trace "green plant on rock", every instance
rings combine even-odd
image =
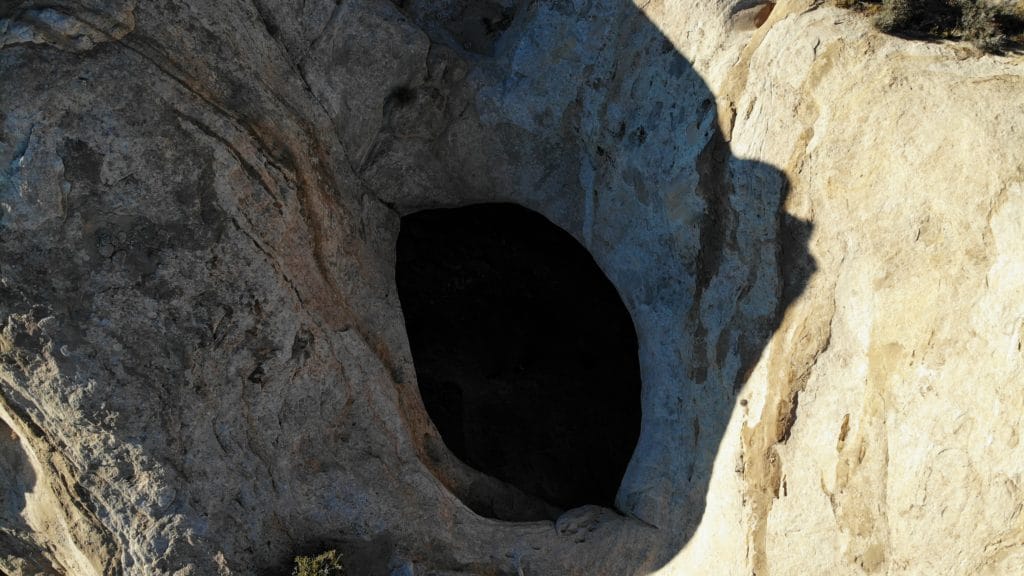
[[[341,554],[334,550],[330,550],[314,557],[300,556],[295,558],[295,566],[292,572],[292,576],[345,576],[346,572],[342,562]]]

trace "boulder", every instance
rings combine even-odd
[[[1024,60],[981,54],[967,44],[918,42],[882,35],[857,13],[803,0],[702,2],[390,0],[207,2],[20,0],[0,6],[0,568],[11,574],[286,574],[294,556],[338,548],[351,574],[1014,574],[1024,569]],[[642,381],[640,436],[612,507],[566,509],[556,521],[511,522],[482,517],[470,508],[482,499],[532,507],[532,497],[459,461],[445,445],[423,406],[395,284],[395,248],[401,217],[424,209],[494,202],[519,204],[544,216],[580,241],[616,288],[635,324]]]

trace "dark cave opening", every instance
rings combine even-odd
[[[465,463],[564,510],[589,503],[611,507],[638,437],[640,426],[640,378],[635,327],[620,297],[586,249],[572,236],[537,213],[513,204],[480,204],[467,207],[421,211],[402,218],[397,248],[396,279],[423,403],[447,446]]]

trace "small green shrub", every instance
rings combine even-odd
[[[292,576],[345,576],[346,572],[341,559],[341,554],[334,550],[330,550],[314,557],[310,557],[300,556],[295,558],[295,566],[292,572]]]

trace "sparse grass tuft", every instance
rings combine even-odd
[[[345,576],[346,572],[342,563],[341,554],[334,550],[330,550],[314,557],[308,557],[302,556],[295,558],[295,566],[292,572],[292,576]]]

